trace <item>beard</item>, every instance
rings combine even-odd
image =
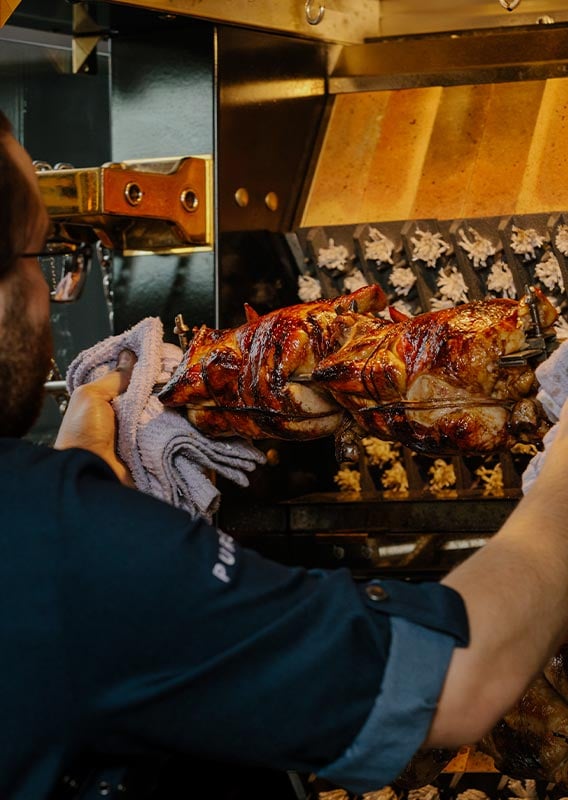
[[[27,312],[26,293],[15,287],[6,299],[5,312],[0,319],[0,390],[2,397],[0,413],[0,437],[20,437],[26,434],[38,418],[42,408],[44,397],[43,386],[50,370],[53,347],[49,317],[44,323],[32,323]]]

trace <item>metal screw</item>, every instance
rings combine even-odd
[[[180,196],[180,201],[183,208],[188,212],[193,212],[197,209],[199,204],[199,200],[197,194],[191,189],[184,189]]]
[[[143,193],[139,185],[133,182],[130,182],[126,184],[124,191],[125,198],[128,203],[133,206],[138,206],[141,202],[143,197]]]
[[[249,194],[246,188],[241,187],[236,190],[234,197],[236,202],[239,207],[243,208],[249,205]]]
[[[379,602],[388,598],[388,594],[385,589],[381,586],[376,584],[371,584],[366,587],[366,593],[369,599],[374,602]]]
[[[269,210],[274,212],[278,209],[279,201],[278,195],[272,191],[266,194],[264,201],[266,206]]]
[[[277,466],[280,462],[280,456],[278,450],[275,448],[271,448],[267,450],[266,455],[267,462],[269,466]]]

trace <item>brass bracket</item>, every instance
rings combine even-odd
[[[87,2],[78,2],[73,5],[72,12],[73,33],[72,44],[72,74],[95,72],[93,65],[96,55],[96,48],[99,41],[109,32],[100,28],[90,15]]]
[[[96,168],[47,170],[37,173],[39,186],[56,234],[78,241],[101,241],[104,246],[131,256],[136,253],[187,253],[199,250],[211,250],[213,246],[212,160],[211,156],[185,156],[181,157],[104,164]]]

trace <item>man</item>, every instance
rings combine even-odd
[[[420,746],[441,748],[474,742],[503,715],[562,641],[568,624],[568,526],[565,520],[566,474],[568,470],[568,413],[564,416],[551,453],[532,490],[489,544],[437,585],[387,581],[356,585],[347,570],[323,571],[284,567],[239,547],[230,537],[174,508],[130,488],[129,474],[114,452],[115,420],[110,401],[127,387],[134,360],[124,353],[113,373],[74,392],[53,450],[18,439],[29,428],[38,410],[50,356],[49,295],[35,255],[43,250],[49,224],[29,157],[11,135],[8,121],[0,116],[0,385],[3,399],[0,446],[0,676],[0,716],[4,732],[0,756],[0,798],[46,798],[71,760],[88,753],[118,758],[173,753],[254,766],[313,773],[357,792],[373,790],[395,779]],[[227,580],[218,578],[217,564],[223,563]]]

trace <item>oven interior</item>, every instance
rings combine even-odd
[[[21,0],[0,27],[0,102],[32,156],[62,178],[70,171],[201,156],[211,166],[206,203],[211,226],[210,240],[160,248],[141,225],[137,242],[127,248],[109,238],[107,257],[95,265],[85,298],[53,316],[58,362],[62,376],[74,355],[109,334],[121,332],[147,315],[161,317],[168,340],[176,342],[175,319],[180,313],[189,326],[231,327],[243,323],[245,301],[260,313],[298,302],[302,277],[318,279],[324,296],[337,296],[358,280],[381,283],[392,299],[419,313],[456,296],[455,276],[467,300],[508,292],[518,298],[528,284],[541,286],[560,308],[559,339],[563,338],[568,302],[564,289],[568,268],[562,235],[568,222],[567,141],[568,129],[568,3],[524,0],[510,13],[498,2],[361,1],[354,12],[341,2],[327,2],[321,28],[304,22],[304,2],[266,18],[256,4],[199,3],[169,2],[46,3]],[[255,471],[246,490],[219,479],[223,499],[217,523],[245,544],[286,563],[329,568],[347,567],[359,578],[388,575],[415,580],[440,577],[495,532],[515,507],[530,452],[502,453],[490,458],[448,456],[442,465],[394,445],[387,453],[361,447],[357,463],[338,464],[332,439],[307,442],[264,441],[268,465]],[[418,271],[407,293],[392,280],[394,269],[413,267],[413,241],[428,234],[447,246],[434,268]],[[58,396],[50,396],[32,437],[49,442],[59,419]],[[500,778],[483,767],[479,786],[497,795]],[[338,249],[348,268],[338,271],[325,267],[325,254],[336,258]],[[447,791],[455,790],[467,767],[447,772]],[[93,219],[70,229],[77,237],[93,236]],[[515,251],[515,231],[531,232],[525,252]],[[294,797],[307,797],[316,790],[304,781],[294,787]],[[499,261],[511,271],[509,283],[495,281]],[[393,475],[394,466],[406,474],[406,489]],[[387,241],[387,260],[371,257]],[[542,795],[554,796],[554,787],[537,787]],[[474,251],[463,244],[490,242]]]

